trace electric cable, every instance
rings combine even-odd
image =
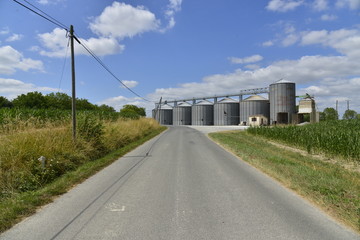
[[[105,70],[119,82],[128,90],[135,95],[143,100],[149,102],[153,102],[143,97],[134,91],[130,88],[113,73],[105,64],[90,48],[86,46],[86,44],[81,41],[75,36],[75,38],[81,46],[83,46],[86,51],[102,66]]]
[[[14,0],[13,1],[15,2],[27,9],[36,14],[52,23],[65,30],[68,31],[67,27],[66,26],[55,19],[51,17],[49,18],[50,17],[46,17],[49,16],[49,15],[40,10],[39,11],[43,12],[46,16],[43,15],[31,8],[22,3],[18,2],[20,1]],[[37,9],[36,6],[35,8]],[[32,5],[31,3],[30,5]]]
[[[60,92],[61,85],[64,73],[65,65],[66,65],[67,55],[69,47],[70,38],[69,37],[66,49],[66,51],[64,59],[64,63],[63,63],[61,75],[58,89],[58,92]]]
[[[129,91],[138,97],[148,102],[153,102],[143,97],[134,91],[130,88],[113,73],[105,64],[90,48],[86,46],[86,44],[82,42],[74,35],[75,40],[96,60],[105,70],[119,82]],[[68,28],[62,23],[49,15],[32,4],[27,1],[28,0],[22,0],[25,2],[31,6],[31,7],[29,7],[22,3],[17,0],[13,0],[13,1],[27,9],[41,17],[61,28],[69,32]],[[37,10],[30,8],[32,7],[33,7]],[[36,11],[36,10],[41,12],[40,13]]]

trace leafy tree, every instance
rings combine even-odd
[[[346,110],[343,116],[343,119],[347,119],[345,120],[352,119],[356,119],[358,114],[357,113],[356,111],[352,110]]]
[[[26,108],[39,109],[48,108],[48,105],[46,97],[42,95],[42,93],[36,91],[34,92],[30,92],[26,94],[22,94],[13,100],[13,103],[14,107],[19,108]]]
[[[323,112],[320,112],[320,121],[326,121],[338,119],[338,115],[335,109],[333,108],[325,108]]]
[[[124,105],[122,109],[121,108],[120,113],[126,109],[128,109],[125,111],[131,110],[135,112],[140,116],[144,116],[145,117],[146,115],[145,108],[134,106],[136,105],[126,104],[128,105]]]
[[[49,108],[52,108],[66,110],[70,110],[72,107],[72,102],[71,97],[64,93],[59,93],[51,93],[46,95],[45,97],[47,100]]]
[[[323,121],[338,120],[339,116],[338,117],[338,112],[333,108],[325,108],[323,112],[320,115],[320,120]]]
[[[113,107],[103,104],[97,107],[98,109],[98,110],[106,112],[115,112],[115,109]]]
[[[96,108],[96,106],[88,101],[87,99],[76,99],[76,109],[79,110],[95,110]]]
[[[6,98],[2,96],[0,96],[0,108],[12,108],[13,106],[12,102],[10,101]]]

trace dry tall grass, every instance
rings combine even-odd
[[[71,128],[69,123],[55,126],[49,123],[47,126],[39,129],[37,124],[32,125],[31,121],[19,122],[17,128],[13,125],[10,131],[0,134],[0,198],[11,194],[15,192],[19,192],[36,189],[53,180],[67,171],[75,168],[86,161],[90,161],[100,156],[124,146],[148,134],[152,131],[160,127],[154,119],[148,119],[142,118],[138,120],[126,120],[106,121],[94,120],[98,126],[96,138],[92,139],[91,136],[83,137],[80,132],[75,145],[72,139]],[[38,159],[42,156],[46,157],[45,168]],[[94,121],[89,121],[88,125],[94,124]],[[86,126],[91,129],[92,126]]]

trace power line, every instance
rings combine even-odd
[[[66,52],[64,57],[64,61],[63,63],[61,76],[59,84],[58,92],[60,91],[61,83],[63,78],[65,66],[66,64],[68,50],[69,48],[70,38],[69,37],[66,49]]]
[[[28,3],[28,4],[36,9],[45,15],[52,20],[58,24],[58,26],[61,25],[63,29],[64,28],[66,30],[67,30],[67,26],[51,16],[46,13],[34,5],[29,2],[30,1],[24,0],[23,1],[27,3]]]
[[[112,72],[103,62],[90,48],[86,46],[86,44],[81,42],[76,36],[74,36],[75,40],[82,46],[84,47],[84,48],[98,63],[111,75],[119,82],[129,91],[138,97],[144,100],[144,101],[151,102],[151,101],[146,99],[131,89]],[[16,0],[13,0],[13,1],[27,9],[41,17],[61,28],[69,32],[68,28],[62,23],[49,15],[26,0],[22,0],[31,6],[30,7],[20,2]],[[37,10],[31,9],[31,7],[36,9]],[[40,13],[35,10],[41,11],[41,13]]]
[[[16,0],[13,0],[13,1],[27,9],[43,18],[50,22],[67,31],[68,31],[67,27],[63,24],[47,14],[39,9],[33,5],[26,1],[24,2],[26,2],[30,5],[37,9],[41,12],[44,14],[42,14],[40,13],[20,2]],[[46,16],[42,15],[45,14]]]
[[[86,46],[87,45],[79,40],[80,39],[75,38],[81,46],[85,47],[84,48],[97,62],[111,75],[119,82],[128,90],[134,94],[135,95],[144,100],[144,101],[151,102],[153,102],[147,99],[146,99],[134,91],[130,88],[113,73],[104,63],[90,48]]]

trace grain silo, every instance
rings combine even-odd
[[[269,119],[270,115],[270,105],[269,100],[261,96],[257,95],[254,95],[247,98],[240,102],[240,123],[244,123],[244,125],[248,125],[250,124],[248,120],[250,116],[258,115],[262,115],[268,119]]]
[[[270,123],[273,124],[279,123],[280,124],[287,124],[292,122],[292,118],[296,111],[295,83],[284,80],[277,81],[279,82],[271,84],[269,89],[270,111]]]
[[[190,104],[186,102],[184,102],[177,104],[173,109],[173,125],[191,125],[191,104]]]
[[[238,125],[239,123],[239,102],[231,98],[224,98],[214,104],[214,125]]]
[[[197,103],[192,106],[192,125],[213,125],[214,123],[214,107],[213,103],[206,100],[203,100]]]
[[[154,111],[155,118],[160,124],[165,125],[172,125],[173,123],[173,107],[167,104],[163,104],[158,107],[157,110]]]

